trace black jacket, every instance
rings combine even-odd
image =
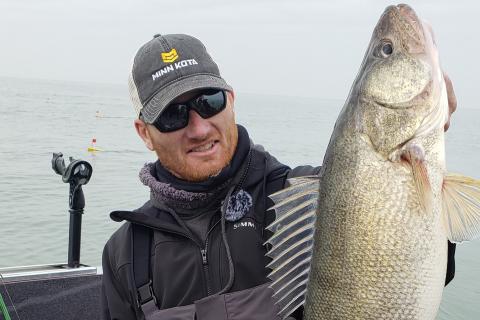
[[[151,263],[153,290],[157,300],[158,307],[162,309],[187,305],[210,294],[218,292],[225,287],[230,278],[229,263],[222,239],[220,224],[220,207],[214,208],[216,213],[211,220],[207,244],[199,243],[181,223],[175,213],[160,209],[148,201],[145,205],[133,212],[123,211],[112,212],[111,217],[116,221],[127,220],[112,236],[105,246],[103,254],[103,306],[105,319],[143,319],[143,315],[136,303],[137,299],[132,269],[132,223],[148,226],[154,229],[151,250]],[[241,187],[253,197],[253,207],[240,221],[226,223],[226,234],[234,266],[234,282],[227,292],[233,292],[253,287],[267,282],[268,269],[264,268],[267,263],[265,241],[269,235],[265,230],[265,226],[272,222],[274,217],[272,212],[267,210],[273,205],[267,195],[283,188],[288,177],[317,174],[320,168],[305,166],[292,169],[280,163],[260,147],[253,147],[251,155],[251,160]],[[449,248],[449,266],[447,272],[447,282],[453,278],[454,270],[453,252]],[[300,313],[296,318],[301,319]]]
[[[226,252],[222,239],[220,224],[220,207],[215,207],[216,213],[211,221],[206,245],[198,242],[187,229],[182,226],[174,212],[159,209],[149,201],[134,212],[118,211],[111,214],[113,219],[119,221],[124,220],[128,222],[115,232],[105,246],[103,260],[104,318],[109,319],[142,319],[143,316],[136,305],[136,291],[132,276],[132,259],[131,222],[154,228],[151,254],[153,289],[160,309],[192,304],[194,301],[221,290],[225,287],[230,277]],[[267,282],[268,271],[265,267],[268,261],[264,244],[268,236],[264,226],[273,221],[274,214],[266,210],[274,204],[266,196],[284,187],[287,176],[311,174],[317,174],[320,169],[306,166],[292,170],[279,162],[259,146],[254,146],[252,150],[250,164],[245,170],[246,174],[241,187],[252,196],[253,206],[240,221],[226,223],[226,234],[234,266],[234,280],[229,292],[250,288]],[[245,174],[243,170],[237,174]]]

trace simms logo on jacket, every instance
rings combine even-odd
[[[243,228],[247,227],[250,228],[254,228],[254,229],[256,228],[254,223],[253,222],[245,221],[247,222],[242,222],[234,223],[233,228],[234,226],[234,230],[239,228]]]
[[[175,48],[174,48],[169,52],[167,52],[161,53],[161,56],[164,63],[171,63],[178,59],[178,55],[177,52]]]

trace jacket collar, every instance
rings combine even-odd
[[[117,222],[127,221],[153,228],[159,230],[171,232],[188,236],[188,234],[177,221],[174,213],[172,214],[171,209],[164,207],[156,203],[155,205],[149,200],[139,209],[132,211],[114,211],[110,213],[111,219]],[[266,152],[262,146],[250,144],[251,151],[249,154],[251,164],[244,169],[237,172],[232,182],[229,188],[233,187],[233,184],[241,180],[242,188],[247,189],[259,183],[265,183],[266,177],[272,172],[284,166]]]

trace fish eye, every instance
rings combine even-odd
[[[381,53],[383,57],[387,57],[391,55],[393,52],[393,47],[391,43],[387,42],[384,42],[381,49]]]

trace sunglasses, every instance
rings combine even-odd
[[[183,128],[187,126],[189,121],[189,113],[190,109],[195,110],[202,118],[207,119],[219,113],[225,109],[226,105],[226,93],[222,90],[205,90],[194,98],[186,102],[170,104],[165,109],[153,124],[160,132],[172,132]]]

